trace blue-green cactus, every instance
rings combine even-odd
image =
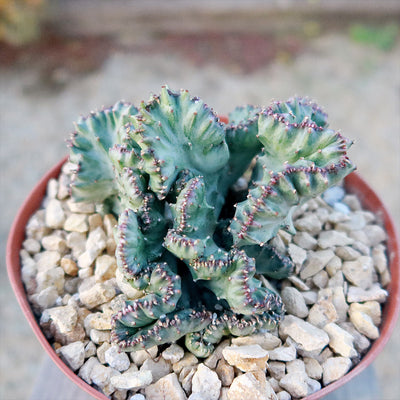
[[[176,93],[163,86],[160,95],[152,97],[148,103],[141,103],[138,109],[129,104],[118,103],[112,108],[100,111],[79,122],[70,142],[70,160],[77,164],[71,192],[76,200],[107,202],[116,210],[121,210],[115,235],[117,244],[116,256],[118,265],[127,281],[135,288],[143,292],[143,297],[126,302],[125,307],[112,318],[112,338],[123,350],[132,351],[174,341],[184,336],[186,347],[199,357],[207,357],[224,335],[248,335],[260,328],[273,329],[283,316],[284,308],[279,295],[263,286],[259,278],[261,274],[274,279],[282,279],[290,274],[293,264],[289,258],[279,254],[267,242],[281,229],[294,230],[291,217],[295,207],[335,184],[355,168],[345,154],[351,143],[336,132],[327,128],[326,115],[315,104],[300,98],[274,103],[268,108],[240,107],[230,114],[229,123],[224,124],[204,102],[185,91]],[[253,160],[252,180],[246,196],[241,198],[229,189],[247,171]]]

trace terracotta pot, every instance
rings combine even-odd
[[[314,400],[319,399],[348,382],[366,368],[382,350],[389,338],[395,326],[400,306],[400,273],[399,242],[393,222],[382,202],[375,193],[358,174],[352,173],[345,179],[346,191],[356,194],[365,208],[371,211],[381,219],[385,227],[388,237],[387,245],[392,279],[388,288],[389,296],[383,308],[382,323],[380,327],[380,336],[373,344],[360,363],[349,372],[345,376],[306,398],[308,400]],[[39,181],[21,207],[12,226],[7,243],[6,259],[9,278],[19,303],[31,327],[45,350],[60,369],[76,384],[97,399],[104,400],[108,398],[96,390],[80,378],[62,362],[43,334],[37,322],[27,299],[21,278],[19,252],[25,237],[25,227],[30,217],[40,206],[46,191],[47,183],[49,179],[58,177],[65,158],[55,166]]]

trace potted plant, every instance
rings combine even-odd
[[[57,176],[65,159],[44,178],[17,218],[10,235],[7,258],[11,281],[26,315],[43,345],[68,376],[96,397],[114,396],[119,399],[143,388],[149,400],[161,395],[179,398],[241,398],[244,384],[255,398],[320,398],[358,373],[376,356],[392,332],[399,307],[398,250],[393,224],[378,198],[358,176],[351,173],[346,181],[346,191],[355,192],[365,207],[383,217],[392,276],[379,337],[380,304],[386,300],[387,293],[378,283],[389,284],[382,232],[377,224],[368,230],[380,237],[371,241],[373,249],[366,250],[361,239],[346,235],[352,224],[365,225],[372,215],[359,213],[352,220],[349,204],[340,203],[345,191],[337,187],[329,192],[335,199],[313,200],[356,169],[346,154],[352,142],[327,127],[327,116],[315,103],[299,98],[274,103],[266,109],[249,106],[236,108],[227,119],[219,119],[204,102],[185,91],[175,92],[164,86],[160,94],[138,108],[122,102],[80,120],[70,142],[71,199],[62,204],[53,190],[43,217],[59,239],[47,239],[49,231],[32,238],[46,250],[67,243],[52,266],[43,261],[39,279],[34,267],[22,269],[22,277],[41,326],[35,321],[23,288],[19,255],[29,215],[40,206],[48,180]],[[62,300],[60,294],[67,279],[71,288]],[[104,363],[92,357],[102,346]],[[369,345],[367,337],[376,342],[357,365]],[[355,338],[365,343],[365,349],[355,346]],[[303,232],[293,244],[296,227]],[[144,368],[138,354],[149,360]],[[328,228],[340,224],[342,233]],[[67,237],[61,229],[79,234]],[[327,216],[330,205],[337,214]],[[30,260],[29,248],[21,254]],[[374,249],[375,259],[366,255]],[[75,326],[68,331],[67,320]],[[329,233],[320,233],[324,224]],[[117,269],[112,260],[114,250]],[[52,339],[53,348],[44,335]]]

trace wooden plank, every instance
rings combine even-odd
[[[64,34],[79,35],[101,35],[128,36],[133,40],[156,34],[189,32],[194,33],[207,31],[220,32],[263,32],[267,33],[299,29],[304,20],[312,20],[316,18],[340,25],[349,20],[370,18],[377,19],[394,19],[400,15],[400,2],[396,0],[382,0],[378,2],[374,0],[321,0],[313,2],[306,0],[245,0],[204,0],[200,1],[174,0],[148,0],[144,1],[108,0],[67,0],[51,3],[46,19]]]

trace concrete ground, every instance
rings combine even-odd
[[[374,46],[353,41],[347,31],[339,32],[324,32],[306,41],[285,42],[281,48],[278,41],[270,53],[268,40],[256,41],[255,37],[249,38],[240,46],[234,41],[210,51],[207,40],[190,44],[174,41],[150,48],[129,48],[96,42],[90,45],[99,47],[89,61],[77,43],[66,46],[72,60],[64,60],[65,54],[57,53],[51,59],[51,68],[47,68],[39,53],[35,57],[18,54],[8,63],[0,64],[0,177],[1,181],[0,260],[0,398],[7,400],[25,399],[29,397],[43,357],[43,351],[19,309],[6,277],[4,257],[8,231],[19,206],[38,179],[66,153],[65,140],[73,129],[72,123],[79,115],[123,99],[136,103],[149,97],[151,92],[158,92],[161,85],[168,84],[172,89],[186,88],[194,95],[200,96],[220,114],[226,114],[237,105],[248,103],[267,105],[271,99],[286,99],[293,95],[306,95],[316,100],[329,113],[331,126],[357,141],[349,154],[358,166],[358,171],[382,197],[399,226],[400,176],[400,139],[399,100],[400,74],[399,70],[400,52],[399,37],[391,49],[385,51]],[[373,364],[383,400],[397,399],[400,392],[400,382],[396,366],[400,365],[400,327],[398,323],[391,340]],[[233,57],[236,45],[243,52]],[[180,52],[171,50],[173,46],[182,47]],[[196,60],[195,55],[202,51],[203,56]]]

